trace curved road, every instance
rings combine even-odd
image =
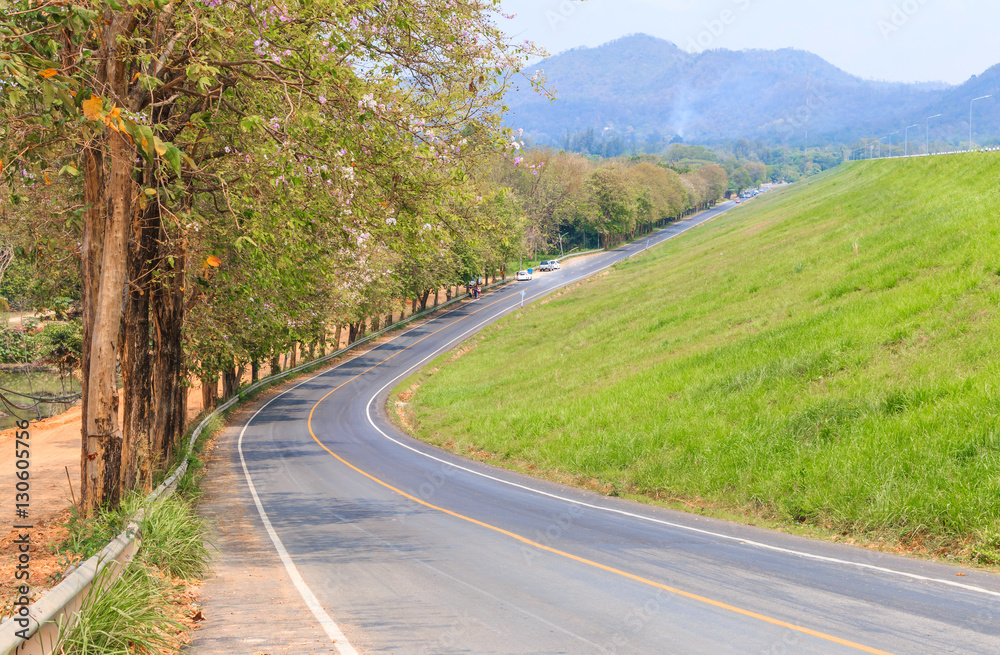
[[[272,398],[248,421],[239,438],[239,457],[262,521],[312,614],[303,609],[303,621],[318,621],[339,653],[620,653],[896,653],[1000,653],[1000,579],[996,576],[805,539],[600,496],[472,462],[415,441],[396,429],[385,415],[385,399],[397,382],[443,351],[519,306],[522,289],[528,302],[644,249],[643,242],[565,265],[561,271],[537,275],[532,282],[509,285],[437,317],[359,357]],[[652,235],[652,246],[732,207],[730,203]]]

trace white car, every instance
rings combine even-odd
[[[561,266],[559,262],[555,260],[551,260],[553,261],[550,261],[550,270],[557,270],[561,269]]]
[[[515,277],[516,281],[528,281],[532,280],[532,274],[526,270],[522,270],[517,272]]]
[[[551,262],[547,260],[540,262],[538,269],[543,272],[550,271],[552,270],[551,266]]]

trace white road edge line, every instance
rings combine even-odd
[[[275,400],[315,378],[314,377],[276,396],[259,408],[243,427],[238,442],[238,451],[248,486],[264,526],[293,583],[320,625],[333,642],[340,655],[359,655],[333,619],[325,610],[302,577],[272,525],[262,504],[250,475],[243,453],[242,445],[244,434],[255,417]]]
[[[240,433],[237,445],[241,463],[249,489],[263,524],[294,585],[313,614],[336,647],[340,655],[359,655],[336,623],[325,610],[302,577],[273,527],[258,495],[246,463],[242,447],[243,439],[247,429],[256,417],[273,402],[288,393],[339,368],[344,364],[354,360],[352,359],[343,361],[331,368],[311,377],[280,393],[260,407],[247,421]],[[374,346],[366,355],[420,328],[419,326],[405,331],[383,343]],[[441,314],[438,318],[442,318],[458,310],[461,306]]]
[[[366,415],[371,426],[384,437],[406,449],[430,459],[474,475],[537,494],[579,506],[624,516],[729,541],[819,561],[880,572],[925,582],[931,582],[1000,598],[1000,592],[958,582],[911,573],[880,566],[809,553],[684,525],[622,510],[592,504],[543,491],[468,468],[417,449],[389,435],[374,422],[371,411],[371,407],[376,398],[388,388],[472,333],[477,331],[487,324],[520,307],[520,300],[515,305],[487,319],[453,339],[388,382],[371,397],[366,407]],[[579,280],[581,277],[532,296],[533,299]],[[611,264],[602,268],[610,268]]]

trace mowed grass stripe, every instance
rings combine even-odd
[[[1000,156],[976,155],[854,164],[768,196],[614,268],[612,272],[562,292],[486,329],[462,357],[445,356],[421,375],[419,391],[409,406],[421,438],[466,452],[490,453],[492,461],[592,479],[620,491],[674,498],[857,534],[874,532],[973,548],[987,564],[1000,527],[1000,406],[997,402],[1000,278]]]

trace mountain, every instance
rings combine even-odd
[[[910,84],[865,80],[845,72],[813,54],[795,49],[734,51],[719,49],[690,54],[670,42],[645,35],[632,35],[595,48],[577,48],[538,63],[558,95],[554,102],[521,88],[508,95],[508,124],[523,129],[535,143],[559,146],[566,134],[593,128],[641,138],[679,136],[688,141],[706,143],[743,137],[802,145],[808,124],[809,143],[849,143],[861,138],[876,138],[900,130],[893,140],[902,142],[906,125],[924,124],[928,116],[944,114],[931,122],[932,139],[956,144],[968,141],[970,99],[990,94],[1000,98],[1000,65],[959,86],[932,83]],[[975,123],[977,144],[1000,132],[1000,119],[994,99],[978,105]],[[925,130],[910,129],[911,140],[923,143]]]

